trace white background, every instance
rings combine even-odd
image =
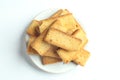
[[[120,80],[120,27],[120,4],[119,0],[0,0],[0,80],[102,80],[104,79],[109,80],[107,79],[116,80]],[[78,16],[81,24],[85,30],[89,39],[89,42],[85,48],[91,52],[91,56],[85,67],[80,67],[80,66],[73,70],[69,72],[61,74],[53,74],[47,73],[37,68],[29,62],[25,55],[24,42],[23,43],[24,37],[24,33],[26,28],[33,18],[40,12],[50,8],[66,8],[72,12],[75,16]]]

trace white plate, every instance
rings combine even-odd
[[[59,62],[54,64],[43,65],[39,56],[37,55],[29,55],[27,54],[34,64],[39,68],[47,72],[54,73],[61,73],[69,71],[74,69],[74,67],[75,69],[77,65],[72,62],[71,62],[68,64],[63,64],[63,62]],[[46,10],[38,14],[34,19],[37,20],[41,20],[49,17],[57,11],[59,9],[49,9],[47,10]],[[29,38],[29,37],[26,33],[25,39],[26,37],[26,46]]]

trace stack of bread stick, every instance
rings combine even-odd
[[[42,60],[41,60],[44,65],[57,63],[58,62],[62,62],[62,61],[67,64],[67,63],[72,62],[73,62],[82,66],[84,66],[86,63],[90,55],[90,53],[86,50],[84,48],[88,41],[85,31],[83,29],[77,21],[70,12],[66,9],[61,9],[59,10],[51,16],[46,19],[42,20],[33,20],[27,29],[27,31],[26,31],[29,36],[29,40],[27,46],[27,50],[28,54],[36,55],[40,56]]]

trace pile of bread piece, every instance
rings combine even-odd
[[[40,56],[42,60],[41,60],[44,65],[47,64],[52,64],[54,63],[63,61],[64,63],[68,63],[72,61],[73,62],[82,66],[84,66],[90,55],[90,53],[86,50],[84,48],[86,44],[88,41],[85,31],[83,29],[77,21],[70,12],[66,9],[61,9],[59,10],[51,16],[46,19],[42,20],[33,20],[27,29],[27,33],[29,36],[29,40],[27,46],[27,50],[28,54],[31,54]]]

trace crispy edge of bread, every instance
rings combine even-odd
[[[66,33],[71,35],[74,31],[78,29],[76,25],[78,24],[76,22],[73,15],[68,15],[66,16],[62,17],[64,18],[60,18],[56,19],[60,22],[58,23],[61,23],[61,27],[60,27],[58,28],[57,26],[53,26],[57,29],[59,29],[60,28],[61,30],[62,31]],[[63,28],[63,30],[61,29]],[[56,20],[56,22],[57,22],[57,21]],[[64,31],[65,30],[67,31]]]
[[[85,46],[88,42],[88,40],[86,34],[81,30],[79,29],[75,31],[72,35],[77,38],[82,40],[82,44],[81,44],[80,48],[84,48]]]
[[[47,34],[44,39],[44,40],[50,44],[57,46],[66,50],[75,51],[73,50],[78,50],[78,47],[80,47],[80,44],[83,42],[81,40],[73,37],[74,36],[68,35],[65,33],[59,30],[52,28],[50,28],[47,33]]]
[[[60,9],[51,16],[49,16],[51,17],[49,18],[56,17],[60,16],[63,11],[64,10]]]
[[[67,10],[67,9],[63,9],[63,12],[59,15],[63,15],[71,13]]]
[[[41,56],[43,55],[50,49],[51,45],[45,42],[43,39],[47,32],[47,30],[45,30],[42,34],[35,39],[34,42],[31,43],[31,47],[37,51]]]
[[[41,58],[43,66],[44,65],[57,63],[63,61],[61,59],[50,57],[42,56]]]
[[[33,20],[28,27],[26,31],[28,35],[35,36],[37,35],[36,32],[35,28],[39,26],[39,25],[42,23],[36,20]]]
[[[66,9],[60,9],[51,16],[49,17],[52,18],[60,16],[71,13]]]
[[[41,21],[41,26],[40,24],[39,29],[40,31],[38,32],[42,33],[42,32],[50,27],[51,24],[52,26],[52,24],[56,19],[61,18],[68,15],[73,15],[70,13],[68,14],[67,14],[56,17],[49,18]]]
[[[31,43],[37,38],[34,36],[30,36],[29,39],[27,46],[27,53],[30,54],[39,54],[31,47]]]
[[[74,18],[75,21],[77,25],[75,26],[79,29],[83,31],[81,32],[84,32],[85,35],[86,33],[78,21]]]
[[[35,29],[36,33],[36,37],[38,37],[40,35],[39,28],[40,27],[36,27]]]

